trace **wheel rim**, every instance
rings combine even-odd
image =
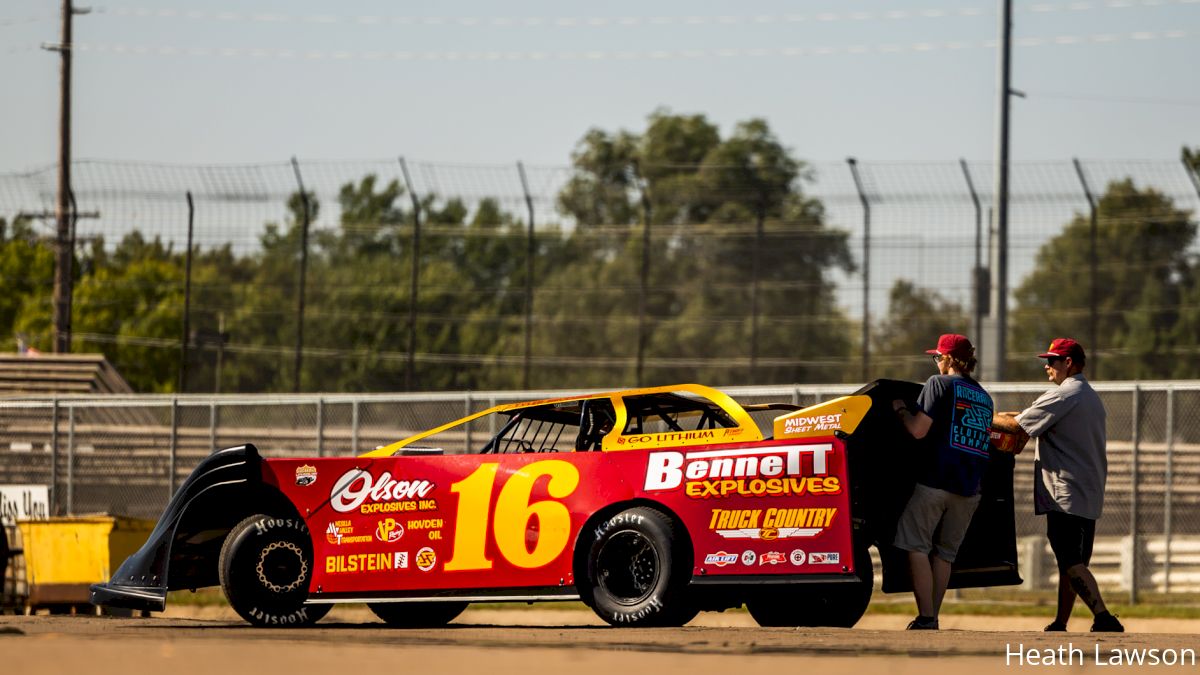
[[[273,542],[261,551],[256,568],[257,578],[263,586],[275,593],[288,593],[298,589],[307,578],[308,565],[303,552],[300,547],[290,542]]]
[[[597,556],[598,581],[601,588],[620,604],[634,605],[643,601],[650,596],[657,585],[661,574],[661,563],[659,554],[652,541],[641,533],[633,531],[622,531],[614,535],[603,544]]]

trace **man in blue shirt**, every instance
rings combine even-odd
[[[977,364],[974,347],[964,335],[945,334],[940,337],[936,348],[926,352],[933,355],[938,373],[927,380],[912,410],[904,400],[893,400],[893,407],[907,431],[916,439],[925,439],[924,450],[918,458],[917,485],[897,525],[895,546],[907,551],[914,594],[919,614],[908,626],[909,630],[937,629],[939,613],[956,555],[980,499],[980,488],[988,457],[989,430],[994,411],[992,399],[971,376]]]

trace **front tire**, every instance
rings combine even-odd
[[[254,626],[300,626],[315,623],[330,610],[331,605],[306,605],[314,564],[312,544],[308,529],[302,520],[257,514],[243,520],[231,530],[222,547],[219,562],[220,584],[231,606],[239,616]]]
[[[465,602],[401,602],[397,603],[368,603],[368,608],[390,627],[405,628],[430,628],[444,626],[462,613],[469,604]]]
[[[636,507],[620,512],[599,525],[591,542],[586,561],[585,583],[580,589],[582,599],[602,619],[613,626],[680,626],[693,619],[699,610],[686,593],[691,565],[690,547],[666,513],[647,507]]]

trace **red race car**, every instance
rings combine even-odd
[[[306,625],[319,620],[335,602],[365,602],[387,624],[414,627],[446,624],[472,602],[581,600],[611,625],[683,625],[701,611],[746,605],[759,624],[852,626],[866,610],[875,580],[867,546],[878,545],[884,563],[884,591],[908,590],[906,557],[889,546],[896,519],[912,488],[910,440],[889,413],[892,397],[914,397],[919,385],[879,380],[857,393],[804,409],[788,404],[740,405],[720,391],[694,384],[646,388],[498,406],[353,458],[262,459],[252,444],[218,451],[201,463],[173,497],[145,546],[122,565],[110,582],[91,587],[94,604],[161,612],[169,590],[220,585],[234,610],[253,625]],[[952,586],[1018,584],[1012,510],[1011,456],[995,453],[983,501],[960,555]],[[761,430],[753,416],[774,419]]]

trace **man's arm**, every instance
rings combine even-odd
[[[992,429],[998,431],[1015,435],[1017,440],[1015,444],[1016,451],[1012,454],[1019,454],[1029,440],[1030,436],[1021,426],[1015,417],[1020,413],[1008,412],[996,412],[993,417],[992,424]]]
[[[933,420],[921,410],[912,411],[903,400],[897,399],[893,401],[893,408],[897,413],[900,420],[910,434],[917,439],[921,439],[925,437],[930,430]]]

